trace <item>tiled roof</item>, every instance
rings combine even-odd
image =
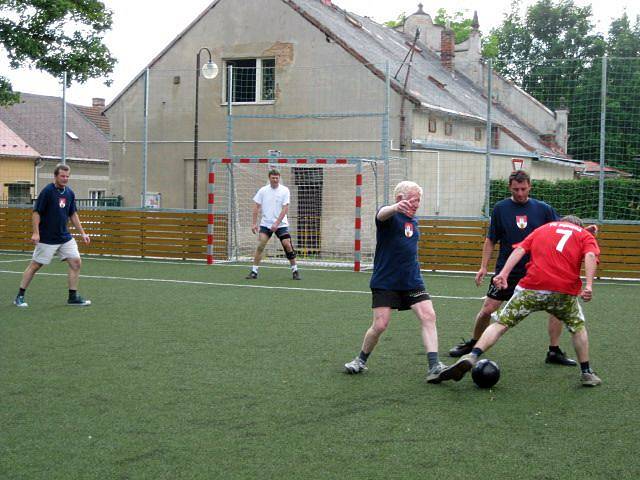
[[[0,121],[0,156],[22,157],[29,158],[37,158],[41,155],[18,135],[5,124],[4,122]]]
[[[103,113],[105,107],[93,107],[78,105],[72,105],[77,109],[95,125],[106,135],[109,136],[110,134],[110,124],[108,119]]]
[[[57,97],[21,93],[21,101],[8,107],[0,108],[0,120],[36,150],[44,157],[60,157],[62,148],[61,132],[62,118],[62,112],[61,99]],[[74,106],[67,103],[67,119],[66,132],[72,132],[77,138],[67,135],[66,140],[66,158],[101,160],[109,160],[109,141],[106,135]]]

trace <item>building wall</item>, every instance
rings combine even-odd
[[[164,207],[191,208],[192,200],[195,77],[194,68],[196,52],[204,45],[213,45],[213,60],[221,67],[225,58],[276,57],[276,102],[264,105],[233,105],[234,114],[288,114],[380,112],[384,105],[384,83],[287,5],[277,0],[257,0],[243,4],[241,9],[233,0],[222,0],[175,43],[150,69],[149,112],[148,191],[162,192]],[[267,150],[278,150],[285,156],[318,155],[380,155],[381,119],[344,118],[343,119],[239,120],[234,121],[234,154],[267,156]],[[112,162],[110,170],[112,189],[124,195],[126,206],[138,205],[142,186],[142,109],[144,80],[141,76],[107,111],[112,127]],[[226,152],[226,108],[223,93],[223,74],[212,80],[200,79],[199,99],[200,111],[199,134],[199,208],[206,207],[206,158],[224,156]],[[391,119],[392,135],[397,136],[397,115]],[[398,111],[399,99],[392,94],[392,109]],[[179,84],[174,83],[174,76],[180,76]]]
[[[71,169],[69,183],[70,188],[74,191],[76,198],[83,199],[89,198],[89,190],[105,190],[108,197],[117,195],[109,188],[109,167],[108,162],[81,162],[70,160],[67,163]],[[44,160],[37,168],[36,196],[46,185],[53,182],[54,178],[54,170],[59,161],[57,160]]]
[[[34,184],[34,165],[35,159],[29,158],[2,157],[0,160],[0,198],[7,198],[8,194],[8,188],[4,185],[8,183],[28,182],[30,184]]]

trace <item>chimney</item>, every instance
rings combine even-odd
[[[104,98],[100,98],[94,97],[92,100],[92,106],[94,107],[98,107],[104,109],[105,105],[105,100]]]
[[[441,63],[443,67],[452,72],[454,67],[455,47],[455,34],[453,30],[447,25],[441,32],[441,50],[440,48]]]
[[[330,0],[321,0],[324,5],[327,6],[331,7],[332,5],[332,1]]]

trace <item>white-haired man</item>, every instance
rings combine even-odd
[[[436,315],[422,278],[417,257],[419,240],[419,229],[415,216],[420,204],[423,191],[418,184],[408,181],[402,181],[394,189],[395,204],[381,207],[376,215],[376,244],[373,273],[370,283],[372,294],[373,322],[365,334],[360,353],[350,362],[344,365],[346,373],[357,374],[367,370],[366,363],[383,332],[387,329],[393,309],[400,310],[412,309],[421,323],[422,340],[427,354],[429,366],[426,380],[430,383],[440,383],[439,373],[446,367],[438,358],[438,341],[436,325]]]

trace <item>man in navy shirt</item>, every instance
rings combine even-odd
[[[522,241],[535,229],[549,222],[560,219],[552,207],[545,203],[529,197],[531,187],[530,176],[520,169],[509,175],[509,186],[512,196],[497,203],[494,207],[491,217],[489,229],[483,248],[481,265],[475,277],[476,286],[480,286],[487,273],[488,265],[496,243],[500,243],[499,254],[496,262],[495,275],[499,274],[513,250],[512,246]],[[449,351],[450,356],[457,357],[470,353],[478,339],[489,325],[492,314],[497,311],[503,302],[510,299],[517,284],[526,274],[525,266],[529,259],[528,255],[521,259],[508,276],[508,286],[500,291],[491,281],[484,303],[476,317],[472,339],[464,340]],[[545,362],[568,366],[575,366],[576,362],[566,356],[559,346],[559,341],[562,331],[562,324],[555,316],[549,316],[548,329],[550,343]]]
[[[67,262],[69,268],[68,277],[69,294],[67,304],[75,306],[86,306],[91,304],[90,300],[83,299],[77,292],[81,262],[80,256],[76,242],[67,229],[69,219],[80,233],[85,244],[90,244],[90,238],[84,231],[77,213],[74,193],[67,185],[70,174],[70,168],[63,164],[58,164],[54,171],[54,182],[42,189],[35,203],[32,216],[33,230],[31,241],[35,246],[32,260],[23,274],[18,293],[13,303],[19,307],[27,307],[25,300],[25,292],[32,279],[42,266],[51,262],[53,256],[57,254],[60,259]]]
[[[372,294],[373,322],[370,328],[366,331],[360,353],[354,360],[344,365],[346,373],[357,374],[367,370],[366,362],[389,323],[392,309],[403,310],[412,309],[421,323],[422,339],[428,357],[429,367],[427,374],[427,383],[440,383],[439,374],[446,366],[438,359],[438,342],[436,324],[436,315],[429,295],[425,289],[417,258],[419,238],[418,224],[415,215],[422,197],[422,188],[414,182],[402,181],[395,187],[394,194],[396,203],[381,208],[376,214],[376,245],[374,261],[374,270],[370,283]]]

